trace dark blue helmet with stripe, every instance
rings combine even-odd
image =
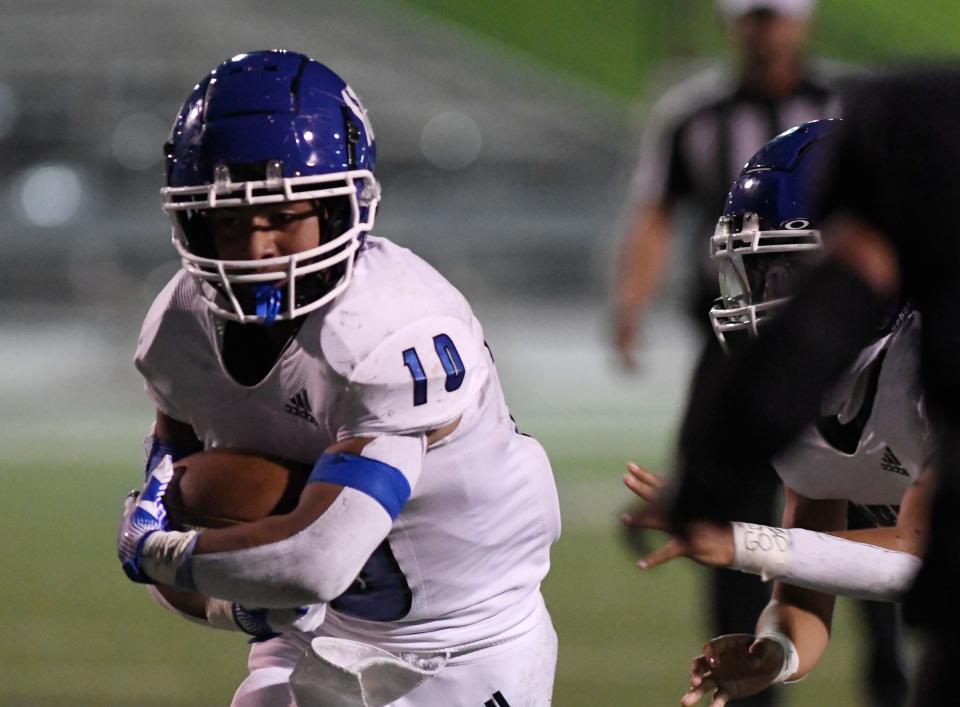
[[[174,241],[186,270],[201,280],[208,304],[219,315],[239,321],[260,322],[294,318],[322,306],[342,291],[350,280],[354,257],[365,233],[372,228],[379,199],[379,186],[374,176],[376,149],[373,130],[359,98],[346,82],[328,67],[303,55],[281,49],[240,54],[220,64],[196,85],[178,113],[166,146],[166,186],[162,191],[164,209],[174,221]],[[323,240],[318,248],[275,259],[281,262],[219,260],[204,221],[210,209],[250,207],[302,200],[316,202]]]
[[[760,325],[790,297],[798,275],[823,247],[816,213],[817,189],[832,139],[837,136],[840,120],[825,120],[811,122],[792,128],[773,139],[749,160],[730,191],[723,214],[711,239],[711,253],[719,268],[721,296],[709,313],[714,330],[723,345],[730,332],[745,331],[756,336]]]

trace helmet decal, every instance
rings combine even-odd
[[[371,146],[375,138],[372,126],[370,123],[367,113],[360,100],[351,87],[348,84],[341,93],[343,100],[357,118],[364,125],[367,145]]]

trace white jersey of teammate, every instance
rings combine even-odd
[[[160,411],[192,426],[205,447],[241,447],[312,464],[332,442],[349,437],[424,433],[461,418],[455,431],[428,450],[418,482],[383,545],[373,554],[355,584],[330,605],[321,633],[370,643],[392,651],[441,651],[522,634],[543,618],[540,584],[549,567],[549,549],[560,533],[557,493],[547,457],[535,439],[519,434],[507,408],[492,359],[479,324],[464,297],[435,270],[411,252],[381,238],[368,236],[358,257],[350,286],[334,302],[309,316],[267,377],[253,387],[237,384],[226,371],[219,355],[223,324],[204,304],[196,281],[181,271],[165,288],[152,307],[143,326],[136,362]]]
[[[776,471],[785,484],[801,495],[813,499],[845,499],[867,510],[879,524],[887,525],[895,522],[896,510],[905,491],[920,473],[933,451],[932,436],[925,413],[919,381],[920,314],[909,310],[899,320],[890,333],[863,351],[850,371],[824,402],[821,419],[809,429],[784,453],[773,461]]]

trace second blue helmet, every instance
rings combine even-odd
[[[722,345],[726,345],[729,333],[743,331],[755,336],[763,322],[789,299],[795,287],[797,276],[822,248],[819,220],[816,212],[821,171],[826,163],[829,143],[838,132],[840,121],[826,119],[806,123],[786,131],[769,142],[748,161],[729,193],[724,211],[711,238],[711,255],[718,264],[721,296],[710,312],[712,326]]]

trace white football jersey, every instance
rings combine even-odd
[[[144,323],[135,360],[160,411],[192,426],[205,447],[240,447],[312,464],[333,441],[350,437],[423,432],[462,418],[456,431],[428,449],[420,478],[385,542],[373,553],[354,585],[330,605],[323,633],[373,643],[389,650],[441,650],[527,629],[541,601],[538,588],[549,567],[549,548],[559,535],[559,503],[548,459],[538,442],[518,432],[507,408],[492,359],[479,324],[463,296],[425,261],[388,240],[368,236],[356,264],[350,285],[334,302],[307,316],[295,338],[263,380],[252,386],[239,385],[226,371],[219,353],[224,323],[207,309],[196,281],[181,270],[158,296]]]
[[[917,477],[933,451],[931,431],[925,413],[919,378],[920,314],[912,311],[901,318],[891,333],[863,351],[850,371],[826,399],[822,408],[822,417],[773,463],[783,482],[803,496],[814,499],[845,499],[868,509],[877,520],[887,524],[895,518],[896,509],[905,491]]]

